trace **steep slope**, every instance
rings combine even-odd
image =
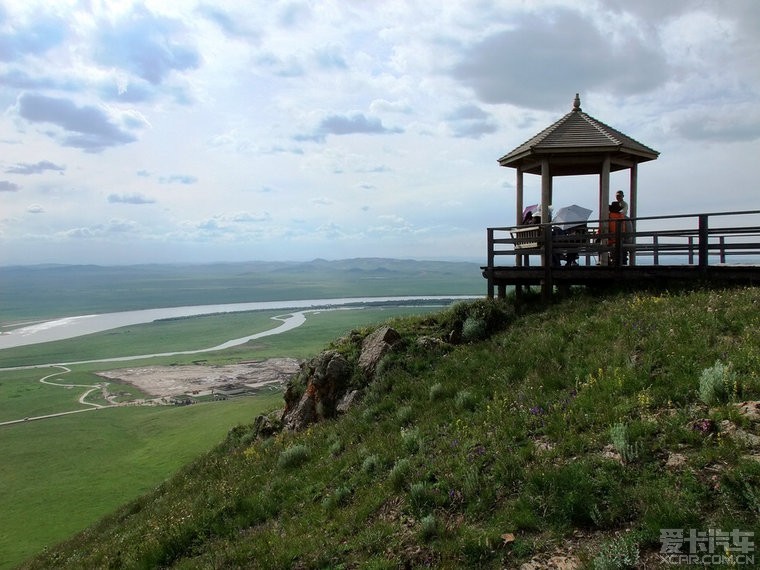
[[[458,305],[433,317],[392,322],[404,340],[381,364],[361,403],[343,416],[297,432],[258,439],[250,426],[235,428],[223,444],[144,497],[128,505],[90,529],[27,563],[24,568],[166,567],[191,568],[379,568],[415,567],[541,568],[562,563],[567,568],[665,567],[662,548],[703,546],[724,562],[746,562],[755,550],[752,535],[760,530],[760,475],[757,401],[760,397],[760,290],[750,288],[682,293],[639,293],[597,298],[581,295],[548,307],[526,306],[517,315],[506,305],[484,301]],[[335,341],[333,347],[356,363],[359,343],[369,329]],[[461,343],[438,342],[461,336]]]

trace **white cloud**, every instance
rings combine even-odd
[[[3,206],[0,240],[0,263],[10,263],[14,251],[25,251],[23,262],[96,262],[220,259],[279,259],[371,255],[427,257],[445,250],[451,257],[483,259],[485,228],[513,222],[514,171],[498,167],[496,160],[568,112],[578,91],[585,112],[662,152],[660,159],[639,168],[640,214],[707,208],[741,209],[755,202],[752,165],[760,151],[760,3],[751,1],[624,0],[504,2],[449,1],[436,6],[420,1],[372,3],[275,0],[265,6],[223,1],[83,3],[33,0],[5,4],[0,23],[0,190]],[[594,203],[596,181],[588,179],[556,179],[556,199]],[[538,177],[526,177],[526,200],[538,197]],[[128,231],[130,248],[119,248]]]
[[[117,194],[113,193],[108,196],[108,203],[115,203],[139,205],[156,203],[154,199],[145,196],[139,193]]]

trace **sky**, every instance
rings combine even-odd
[[[0,265],[51,263],[93,264],[326,259],[381,257],[485,261],[487,228],[515,224],[515,171],[498,165],[498,159],[571,111],[576,92],[584,112],[661,153],[658,160],[639,165],[639,216],[759,209],[757,163],[760,158],[760,3],[755,0],[463,0],[429,1],[317,0],[112,1],[0,0]],[[553,207],[575,203],[597,209],[598,176],[555,178]],[[525,204],[539,201],[540,177],[525,175]],[[613,174],[611,190],[628,188],[628,172]]]

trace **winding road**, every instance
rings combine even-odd
[[[105,389],[108,383],[100,383],[92,385],[60,383],[51,381],[50,379],[72,371],[68,366],[82,364],[114,362],[128,361],[148,358],[169,356],[194,354],[221,350],[243,344],[251,340],[282,333],[292,330],[302,325],[306,320],[306,314],[312,312],[322,312],[326,310],[351,310],[355,308],[339,307],[327,309],[324,308],[304,311],[300,311],[272,317],[273,320],[280,321],[280,325],[272,329],[244,337],[231,340],[209,348],[186,351],[181,351],[78,361],[73,362],[32,365],[4,368],[0,368],[0,371],[8,371],[41,368],[59,368],[57,372],[46,375],[38,380],[43,384],[65,388],[86,388],[85,392],[79,397],[79,403],[89,407],[80,409],[0,422],[0,426],[10,425],[45,419],[53,418],[71,414],[116,407],[129,404],[112,403],[103,405],[85,401],[92,392]]]

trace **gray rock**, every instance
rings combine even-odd
[[[401,338],[398,332],[389,326],[385,326],[378,329],[366,337],[362,344],[362,348],[359,360],[359,365],[366,380],[370,380],[373,378],[379,361],[386,355]]]
[[[344,395],[339,402],[336,407],[336,411],[338,414],[342,414],[346,413],[349,409],[355,406],[361,400],[362,394],[359,390],[351,390]]]

